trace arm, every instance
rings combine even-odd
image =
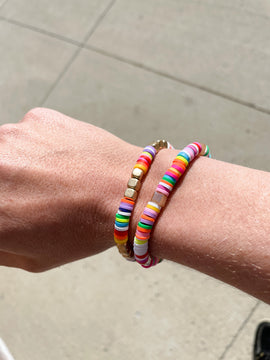
[[[40,272],[105,250],[114,245],[113,236],[114,217],[132,169],[142,149],[127,143],[100,128],[75,120],[57,112],[46,109],[34,109],[25,116],[21,123],[0,126],[0,265],[17,267],[33,272]],[[234,165],[207,158],[199,158],[193,162],[172,194],[156,224],[150,244],[150,250],[154,255],[189,266],[217,278],[270,303],[269,260],[270,251],[268,246],[270,225],[269,197],[270,189],[270,174],[265,172]],[[135,207],[131,226],[133,233],[140,214],[153,192],[157,183],[176,155],[178,150],[163,150],[156,157],[144,182]]]
[[[270,173],[264,172],[215,160],[201,157],[193,162],[182,181],[172,194],[154,229],[150,251],[154,255],[180,263],[198,270],[234,286],[270,304]],[[137,210],[142,208],[151,195],[150,188],[153,189],[177,153],[170,155],[166,152],[161,152],[153,165],[152,171],[160,172],[155,179],[151,178],[152,183],[147,190],[147,194],[141,194],[136,211],[136,220],[140,215]],[[155,166],[162,170],[154,170]]]

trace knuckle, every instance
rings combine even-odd
[[[44,108],[39,107],[35,107],[35,108],[30,109],[24,116],[20,122],[33,121],[38,121],[42,120],[42,119],[44,115]]]
[[[17,136],[20,131],[20,130],[17,124],[9,123],[7,123],[0,126],[0,136]]]
[[[47,108],[40,107],[36,107],[28,111],[24,116],[20,122],[37,122],[41,124],[42,123],[48,125],[59,125],[63,123],[63,119],[67,118],[67,117],[57,111]]]

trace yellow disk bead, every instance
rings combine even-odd
[[[180,155],[175,157],[177,158],[175,159],[178,159],[182,161],[187,167],[188,163],[188,162],[185,158]]]

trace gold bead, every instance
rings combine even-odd
[[[138,179],[138,180],[142,180],[144,174],[143,170],[138,168],[134,168],[132,172],[132,177]]]
[[[139,180],[135,178],[130,178],[127,185],[129,188],[134,189],[137,191],[140,189],[141,185],[141,184],[140,180]]]
[[[134,255],[133,249],[131,248],[131,244],[128,242],[124,244],[117,244],[118,249],[122,256],[126,258],[132,258]]]
[[[157,151],[157,152],[162,149],[165,148],[167,148],[167,141],[165,140],[157,140],[157,141],[152,144],[152,145]]]
[[[124,196],[131,199],[135,201],[137,197],[137,191],[133,189],[129,188],[127,188],[125,192]]]
[[[159,149],[167,148],[167,141],[165,140],[160,140],[159,143]]]
[[[123,255],[125,257],[129,256],[128,255],[127,251],[126,244],[117,244],[118,249],[122,256]]]
[[[153,146],[158,152],[159,148],[159,140],[155,141],[151,146]]]

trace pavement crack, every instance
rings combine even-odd
[[[258,307],[260,303],[260,301],[257,301],[255,305],[251,310],[249,314],[240,326],[238,330],[235,334],[230,342],[226,347],[222,354],[221,355],[218,360],[224,360],[225,357],[230,348],[231,348],[241,333],[250,319],[252,315],[253,315],[255,311]]]

